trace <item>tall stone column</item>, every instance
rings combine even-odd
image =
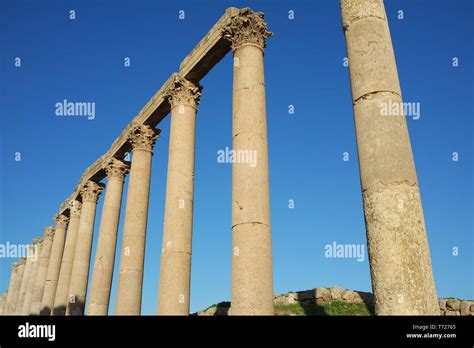
[[[247,8],[242,10],[232,18],[230,25],[223,29],[224,37],[231,42],[234,55],[234,66],[232,132],[234,158],[247,158],[247,161],[233,161],[232,169],[232,281],[230,314],[235,315],[274,315],[273,302],[272,252],[270,218],[267,135],[264,69],[264,50],[266,38],[272,35],[267,29],[262,13],[256,13]]]
[[[39,266],[39,258],[42,238],[40,237],[38,238],[34,238],[33,240],[31,252],[32,252],[32,256],[31,260],[32,262],[31,271],[31,275],[28,281],[25,296],[21,310],[21,315],[30,315],[30,309],[32,301],[34,288],[35,286],[36,276],[38,272]]]
[[[116,315],[141,315],[141,303],[145,247],[150,185],[152,150],[154,144],[158,136],[157,130],[147,125],[135,125],[128,136],[132,146],[132,159],[127,197],[120,263],[120,269],[116,303]]]
[[[403,114],[385,116],[382,108],[395,104],[401,105],[402,99],[394,53],[387,18],[382,0],[341,0],[343,26],[347,47],[355,122],[369,258],[376,311],[377,315],[438,315],[439,311],[417,178],[407,125]]]
[[[68,301],[70,281],[74,259],[77,237],[82,207],[82,203],[76,200],[72,200],[69,204],[69,223],[67,229],[66,239],[63,253],[54,302],[52,313],[52,315],[65,315]]]
[[[125,176],[128,172],[129,166],[123,162],[114,158],[110,158],[105,163],[104,168],[107,174],[107,181],[106,192],[103,206],[97,247],[89,298],[87,315],[107,315],[108,312],[114,265],[117,236],[122,198],[123,186]]]
[[[12,264],[12,269],[9,287],[7,296],[6,301],[6,306],[4,311],[6,315],[13,315],[15,314],[19,291],[21,286],[22,279],[26,262],[26,258],[20,258],[19,261]]]
[[[66,310],[66,315],[84,315],[88,280],[89,276],[90,262],[97,202],[98,198],[102,191],[104,185],[90,180],[85,182],[80,192],[82,199],[82,208],[78,230],[73,264],[69,288],[69,299]]]
[[[51,249],[50,259],[47,272],[46,280],[40,311],[40,315],[50,315],[53,307],[62,258],[64,249],[66,233],[66,229],[69,219],[67,216],[59,214],[54,217],[56,223],[54,236]]]
[[[21,315],[28,285],[31,277],[32,277],[32,269],[34,264],[34,260],[33,260],[35,256],[34,251],[34,245],[28,245],[28,254],[26,258],[26,263],[21,284],[19,292],[18,299],[16,307],[15,314]]]
[[[6,290],[0,297],[0,315],[4,315],[5,313],[4,314],[6,300],[8,292]]]
[[[41,241],[40,253],[38,256],[38,269],[35,278],[35,284],[33,289],[33,293],[32,300],[30,308],[30,314],[35,315],[39,315],[45,285],[51,250],[53,239],[56,230],[52,227],[45,227],[44,230],[44,235]]]
[[[166,197],[162,249],[160,268],[160,274],[158,304],[158,314],[165,315],[189,315],[192,240],[194,183],[195,138],[196,108],[201,94],[200,87],[181,77],[176,77],[174,88],[168,92],[168,97],[171,107],[171,121],[169,151]]]

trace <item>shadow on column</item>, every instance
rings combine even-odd
[[[71,303],[68,303],[67,308],[67,312],[72,316],[82,316],[84,315],[85,303],[81,301],[77,302]]]
[[[47,306],[43,307],[40,311],[40,315],[43,316],[50,316],[51,314],[51,308]]]
[[[64,316],[66,312],[66,306],[61,306],[57,307],[54,307],[52,311],[52,315],[55,316]]]

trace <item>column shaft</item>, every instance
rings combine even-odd
[[[262,15],[246,9],[236,16],[230,26],[225,32],[225,37],[231,41],[234,54],[234,66],[232,132],[234,159],[245,156],[246,161],[237,160],[232,163],[232,264],[231,315],[274,315],[273,304],[272,250],[270,220],[267,135],[264,70],[264,55],[265,39],[272,35],[268,31]]]
[[[34,284],[32,299],[30,309],[30,315],[40,315],[41,303],[43,296],[50,256],[52,244],[52,240],[54,235],[54,228],[48,226],[45,230],[45,234],[42,239],[41,244],[39,257],[38,262],[38,267],[35,279],[35,286]]]
[[[85,306],[90,265],[90,261],[92,246],[94,226],[96,212],[97,200],[104,186],[92,181],[87,181],[81,190],[82,202],[83,202],[78,230],[73,264],[69,288],[69,299],[66,310],[66,315],[84,315]]]
[[[35,284],[36,276],[38,272],[39,266],[39,256],[41,253],[41,238],[35,238],[32,245],[32,255],[31,262],[32,260],[31,271],[31,275],[28,281],[25,293],[25,296],[21,310],[21,315],[30,315],[30,309],[32,301]]]
[[[107,315],[108,312],[115,257],[117,236],[122,198],[124,177],[129,167],[122,162],[113,158],[108,161],[105,167],[108,177],[105,197],[103,207],[96,253],[87,312],[88,315]]]
[[[185,79],[177,78],[175,82],[175,86],[169,93],[169,100],[172,105],[166,197],[161,260],[160,265],[160,273],[158,307],[158,314],[165,315],[189,315],[191,263],[194,189],[195,128],[196,120],[196,107],[200,95],[199,88]]]
[[[52,244],[50,258],[47,273],[45,286],[41,305],[40,314],[43,315],[50,315],[54,304],[54,301],[61,264],[64,249],[66,234],[66,229],[68,218],[63,215],[57,215],[55,218],[56,223],[55,232]]]
[[[34,250],[34,245],[28,245],[28,254],[26,259],[26,263],[20,288],[16,307],[15,314],[21,315],[26,294],[30,278],[32,277],[32,271],[34,262],[33,259],[35,257]]]
[[[7,292],[4,292],[0,297],[0,315],[4,315],[5,304],[7,296]]]
[[[53,306],[52,315],[65,315],[68,301],[70,282],[77,240],[77,234],[79,226],[82,204],[78,201],[74,200],[69,203],[69,212],[70,218],[67,230],[65,245],[63,253],[56,291]]]
[[[155,131],[149,126],[138,125],[130,132],[130,139],[133,148],[125,216],[120,263],[120,269],[116,305],[116,314],[121,315],[140,315],[141,311],[142,288],[146,234],[149,199],[151,169],[152,147],[157,137]]]
[[[439,313],[421,201],[411,145],[405,117],[402,112],[395,115],[384,115],[382,107],[394,104],[401,105],[402,100],[394,53],[386,15],[382,0],[341,0],[343,26],[347,45],[361,180],[367,235],[369,258],[376,311],[377,315],[426,315]]]
[[[18,297],[19,292],[21,285],[23,275],[25,266],[25,262],[23,258],[19,262],[15,262],[12,266],[12,270],[9,287],[6,300],[6,305],[5,314],[10,315],[14,315],[15,313]]]

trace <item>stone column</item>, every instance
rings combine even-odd
[[[76,200],[72,200],[69,204],[69,218],[70,218],[67,230],[65,245],[63,253],[54,302],[52,313],[52,315],[65,315],[68,301],[69,289],[75,251],[78,231],[82,207],[82,204]]]
[[[160,132],[147,125],[134,125],[130,131],[129,138],[132,145],[132,159],[127,197],[120,263],[120,269],[116,305],[116,315],[140,315],[141,309],[142,288],[147,221],[151,170],[152,148]]]
[[[107,315],[108,311],[114,266],[117,236],[122,198],[123,186],[125,176],[128,172],[129,166],[123,162],[114,158],[109,158],[103,167],[107,174],[107,181],[106,192],[103,207],[93,273],[90,290],[87,315]]]
[[[32,245],[32,258],[31,275],[28,281],[27,286],[25,293],[25,296],[21,310],[21,315],[30,315],[30,309],[32,301],[34,288],[35,286],[36,276],[38,272],[39,264],[39,259],[42,237],[38,238],[34,238]]]
[[[4,315],[5,314],[4,312],[6,300],[8,292],[6,290],[0,297],[0,315]]]
[[[21,284],[19,292],[18,299],[16,307],[15,314],[21,315],[28,285],[31,277],[32,277],[32,270],[34,263],[35,254],[34,253],[34,245],[28,245],[28,254],[26,259],[26,263]]]
[[[18,297],[19,292],[21,285],[23,275],[26,262],[26,258],[20,258],[19,261],[12,264],[12,269],[9,286],[5,307],[4,314],[9,315],[14,315],[15,313]]]
[[[69,299],[66,310],[66,315],[83,315],[85,307],[88,280],[89,276],[90,262],[97,202],[99,196],[103,189],[104,185],[90,180],[85,182],[80,192],[82,199],[82,208],[78,230],[73,264],[69,288]]]
[[[233,107],[233,119],[232,132],[234,159],[239,158],[232,163],[232,263],[231,315],[273,315],[273,296],[272,253],[270,219],[266,114],[264,70],[264,50],[266,38],[272,35],[267,29],[262,13],[256,13],[247,8],[234,15],[229,25],[223,29],[223,37],[231,41],[234,58]]]
[[[38,256],[38,269],[35,278],[35,284],[33,289],[33,293],[32,300],[30,308],[30,314],[35,315],[39,315],[45,285],[51,250],[55,229],[52,227],[46,227],[44,230],[45,233],[41,241],[40,253]]]
[[[50,315],[54,304],[54,301],[57,285],[61,264],[64,248],[66,233],[66,229],[69,219],[67,216],[59,214],[54,217],[56,223],[54,236],[51,249],[50,259],[48,267],[45,286],[41,305],[40,314],[43,315]]]
[[[193,213],[194,187],[195,130],[196,116],[196,108],[201,94],[200,87],[181,77],[176,77],[174,88],[168,92],[168,97],[171,107],[171,120],[168,167],[162,250],[160,266],[160,274],[158,302],[158,315],[189,315],[191,264]]]
[[[394,104],[401,105],[402,101],[397,70],[387,18],[382,0],[341,0],[343,26],[347,47],[355,122],[369,258],[376,311],[377,315],[439,315],[439,311],[417,178],[407,125],[403,112],[396,115],[384,115],[383,108]]]

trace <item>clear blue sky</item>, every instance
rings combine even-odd
[[[324,258],[324,246],[333,242],[366,244],[348,70],[342,63],[346,52],[338,1],[32,1],[5,1],[0,2],[1,42],[1,80],[0,243],[28,243],[50,224],[61,202],[71,193],[84,170],[107,150],[117,136],[212,26],[229,6],[250,7],[263,12],[274,37],[270,39],[265,53],[275,293],[333,285],[367,291],[371,289],[367,257],[362,261]],[[438,295],[474,299],[473,208],[473,4],[471,0],[414,0],[386,1],[404,101],[421,103],[421,118],[408,122],[420,185]],[[193,311],[230,298],[231,251],[231,164],[217,164],[217,151],[231,145],[232,59],[230,53],[200,82],[204,87],[197,121],[194,235],[193,242],[191,304]],[[167,165],[169,125],[169,116],[159,126],[163,132],[156,145],[153,161],[142,310],[146,314],[156,313]],[[55,103],[63,100],[96,102],[96,119],[55,117]],[[11,259],[0,259],[0,290],[8,288]],[[101,212],[102,195],[97,214],[92,260],[93,264]],[[111,304],[114,314],[117,271],[114,275]],[[131,57],[131,68],[123,67],[123,57]],[[459,68],[452,67],[452,57],[459,57]],[[295,20],[288,20],[288,10],[295,10]],[[459,152],[459,162],[452,162],[452,152]],[[21,68],[14,67],[15,57],[21,57]],[[294,116],[287,113],[290,103],[296,108]],[[73,22],[68,16],[71,8],[77,12]],[[178,18],[178,10],[185,10],[185,21]],[[21,152],[21,162],[15,162],[15,152]],[[343,152],[348,152],[351,160],[343,162]],[[294,199],[295,209],[288,209],[289,199]],[[404,10],[404,20],[397,19],[397,12]],[[459,256],[453,256],[452,247],[459,247]],[[121,247],[122,214],[118,243]]]

